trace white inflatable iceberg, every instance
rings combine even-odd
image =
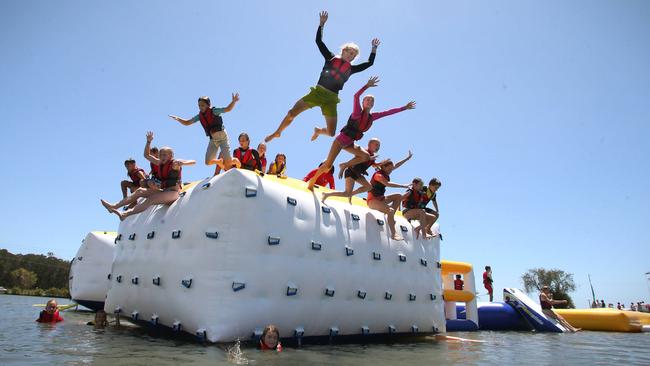
[[[115,256],[110,273],[110,286],[105,306],[106,311],[196,335],[211,342],[225,342],[257,336],[268,323],[278,325],[282,337],[292,337],[445,332],[445,323],[440,268],[439,237],[429,240],[415,240],[412,226],[402,216],[396,216],[397,226],[405,241],[390,240],[386,217],[378,211],[368,209],[363,200],[355,198],[351,205],[345,200],[330,199],[325,206],[319,201],[321,188],[314,194],[306,189],[306,183],[293,179],[281,179],[269,175],[262,177],[252,172],[234,169],[188,187],[172,206],[155,206],[120,223]]]
[[[115,246],[114,242],[116,238],[117,233],[113,232],[108,232],[94,231],[87,234],[71,263],[69,278],[69,287],[71,298],[77,303],[94,310],[103,309],[110,282],[108,281],[107,277],[111,270],[111,264],[113,260]]]

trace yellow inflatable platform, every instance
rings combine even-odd
[[[553,311],[565,318],[572,326],[586,330],[601,331],[630,332],[642,332],[645,325],[646,330],[650,324],[650,313],[646,313],[603,308],[605,309],[554,309]]]

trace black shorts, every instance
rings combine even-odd
[[[352,168],[347,168],[344,173],[344,177],[347,178],[351,178],[356,181],[358,179],[361,177],[361,174],[355,170],[351,169]]]

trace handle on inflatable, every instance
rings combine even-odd
[[[320,251],[322,248],[322,243],[317,242],[313,241],[311,243],[311,249],[316,251]]]
[[[249,198],[258,196],[257,195],[257,189],[253,187],[246,187],[245,190],[245,197]]]
[[[295,206],[297,205],[297,201],[296,199],[291,197],[287,197],[287,203],[290,205]]]
[[[147,234],[147,239],[153,239],[155,235],[155,231],[153,231]]]
[[[373,260],[381,260],[381,253],[377,252],[373,252]]]
[[[268,239],[268,245],[276,245],[280,244],[280,238],[278,237],[269,236]]]
[[[187,278],[189,279],[183,279],[181,282],[182,286],[183,286],[189,289],[192,285],[192,278]]]
[[[161,279],[160,276],[157,276],[152,279],[152,284],[156,286],[160,286]]]
[[[354,249],[348,246],[345,246],[345,248],[346,256],[350,256],[354,255]]]
[[[232,285],[232,290],[235,292],[237,292],[244,289],[246,286],[246,284],[245,283],[237,282],[233,282]]]
[[[329,214],[331,213],[331,209],[329,207],[323,206],[322,205],[322,209],[323,213]]]
[[[356,214],[351,214],[351,217],[353,221],[360,221],[360,216]]]
[[[329,297],[334,297],[335,293],[335,289],[331,288],[329,288],[329,287],[325,289],[325,295]]]
[[[385,293],[384,299],[387,300],[391,300],[393,295],[392,294],[391,292],[387,291]]]
[[[219,233],[215,231],[216,232],[206,232],[205,234],[207,238],[216,239],[218,239],[219,235]]]
[[[179,239],[181,236],[181,230],[177,230],[172,232],[172,239]]]
[[[398,254],[399,260],[401,262],[406,262],[406,255],[402,254]]]
[[[420,260],[420,264],[425,267],[429,266],[428,265],[428,263],[426,259],[425,258],[421,258]]]

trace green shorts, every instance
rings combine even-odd
[[[301,98],[301,100],[308,104],[312,108],[318,106],[320,107],[323,115],[327,117],[337,117],[337,105],[340,101],[337,94],[324,88],[320,87],[310,87],[311,90],[308,94]]]

